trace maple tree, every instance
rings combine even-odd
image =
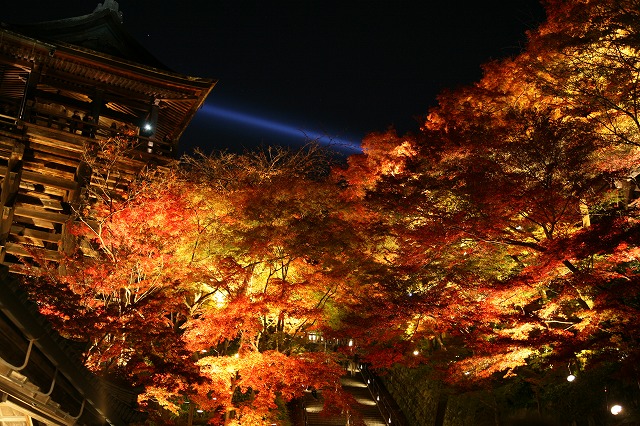
[[[38,296],[41,307],[67,337],[88,343],[84,351],[85,363],[100,374],[145,387],[141,400],[151,408],[155,403],[178,415],[187,400],[210,412],[211,422],[269,424],[277,414],[278,404],[302,395],[306,388],[318,389],[334,409],[348,409],[349,398],[340,391],[341,357],[307,338],[309,330],[318,336],[337,318],[334,297],[353,275],[353,264],[361,239],[346,218],[353,216],[347,199],[340,201],[340,184],[330,179],[330,160],[312,145],[298,152],[275,149],[241,155],[224,154],[185,158],[181,169],[150,173],[124,187],[110,170],[128,150],[126,143],[93,153],[94,179],[104,184],[92,186],[74,224],[68,225],[77,239],[76,250],[58,266],[31,280],[31,291],[44,291]]]
[[[496,373],[514,375],[529,365],[548,366],[557,361],[594,369],[600,361],[619,362],[620,369],[633,367],[637,354],[633,344],[636,314],[637,243],[628,240],[636,228],[637,211],[629,206],[629,193],[621,195],[615,185],[632,174],[639,154],[634,144],[633,113],[616,110],[618,123],[629,119],[624,139],[603,122],[602,105],[583,95],[580,111],[568,102],[567,93],[549,90],[549,66],[559,67],[575,58],[546,43],[549,26],[532,35],[531,48],[518,57],[486,64],[484,78],[474,85],[440,95],[438,106],[431,110],[420,135],[399,137],[392,132],[369,136],[363,143],[364,155],[350,159],[351,172],[347,179],[369,208],[385,221],[390,241],[386,246],[389,274],[376,284],[382,295],[370,305],[387,307],[381,311],[354,308],[354,334],[361,336],[362,351],[374,365],[387,366],[392,362],[416,363],[410,352],[415,349],[435,363],[443,354],[449,380],[464,384],[476,379],[495,379]],[[597,8],[594,2],[549,2],[550,25],[597,25],[588,8],[568,19],[567,8],[578,10],[585,3]],[[626,92],[626,108],[632,105],[633,90],[615,83],[620,80],[607,80],[609,98]],[[559,32],[554,35],[575,48],[575,36]],[[593,42],[589,49],[610,49],[602,40]],[[589,63],[583,62],[578,79],[589,73]],[[633,2],[615,3],[624,12]],[[388,328],[384,330],[369,326],[379,322]],[[598,27],[605,36],[612,27]]]
[[[38,296],[42,311],[50,317],[64,336],[82,342],[84,361],[89,368],[111,379],[147,387],[151,393],[156,388],[175,393],[189,381],[198,379],[197,370],[189,360],[191,355],[181,338],[180,326],[189,314],[183,301],[197,272],[182,260],[184,246],[188,244],[188,220],[193,210],[181,194],[188,188],[167,177],[161,180],[146,180],[133,184],[125,198],[108,197],[108,202],[94,202],[80,213],[75,223],[67,225],[77,241],[76,251],[64,258],[60,265],[46,268],[30,280],[30,287]]]
[[[313,387],[338,409],[348,409],[349,399],[339,390],[340,362],[355,356],[377,368],[428,363],[445,372],[448,380],[464,387],[516,377],[534,387],[557,377],[559,364],[580,371],[595,369],[638,379],[640,317],[638,268],[640,225],[633,191],[640,153],[637,84],[638,2],[631,0],[547,1],[548,22],[530,33],[529,46],[518,56],[484,65],[484,77],[474,85],[442,93],[417,134],[398,135],[392,130],[368,135],[362,143],[363,153],[349,158],[346,167],[335,167],[316,146],[293,152],[278,147],[241,155],[221,153],[184,158],[180,167],[125,186],[116,174],[119,156],[128,150],[127,138],[96,147],[85,160],[93,171],[94,185],[74,227],[79,249],[62,263],[61,273],[50,271],[29,281],[42,309],[69,338],[88,342],[85,361],[94,369],[146,387],[146,400],[178,413],[186,401],[208,411],[213,424],[272,424],[279,406]],[[355,344],[334,347],[333,342],[347,339]],[[308,337],[324,336],[321,345]]]
[[[594,1],[584,0],[570,2],[550,1],[547,6],[547,22],[533,32],[529,48],[530,66],[538,70],[535,77],[542,92],[550,94],[558,99],[563,105],[563,113],[567,116],[582,117],[597,125],[602,133],[617,143],[638,145],[638,112],[638,83],[637,74],[640,63],[638,59],[638,27],[640,15],[637,1],[629,0]]]
[[[346,219],[352,214],[348,202],[340,199],[339,184],[330,178],[328,164],[315,148],[293,154],[285,150],[273,149],[243,156],[210,156],[191,162],[199,176],[218,181],[222,186],[208,186],[200,196],[206,201],[200,219],[201,232],[194,262],[205,262],[212,268],[207,285],[213,297],[193,308],[194,319],[185,325],[189,347],[200,354],[199,364],[205,373],[225,393],[216,395],[215,404],[224,406],[225,422],[248,422],[247,416],[267,416],[274,407],[274,395],[287,400],[301,396],[307,386],[322,390],[324,397],[338,407],[346,405],[339,391],[339,358],[333,353],[311,354],[310,349],[323,347],[309,341],[308,332],[319,332],[330,327],[334,317],[334,297],[353,276],[353,265],[361,238]],[[197,399],[204,406],[203,395],[201,390]]]
[[[76,239],[75,249],[60,265],[32,271],[40,276],[31,280],[30,289],[38,294],[41,310],[51,318],[66,337],[87,343],[83,351],[87,366],[103,375],[146,387],[142,399],[151,409],[155,403],[177,414],[186,399],[209,411],[213,423],[221,412],[224,424],[270,422],[278,402],[301,396],[307,387],[317,389],[333,409],[348,409],[349,398],[339,390],[340,356],[309,340],[308,331],[320,336],[339,313],[333,296],[352,279],[357,250],[365,241],[352,227],[349,219],[357,216],[346,199],[340,201],[340,184],[330,177],[330,160],[315,146],[297,152],[275,149],[241,155],[223,154],[185,158],[179,170],[149,173],[126,185],[115,174],[129,147],[125,140],[97,147],[86,156],[94,175],[84,204],[78,208],[75,223],[67,225]]]

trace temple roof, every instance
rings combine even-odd
[[[98,89],[119,98],[107,100],[115,110],[132,115],[141,115],[140,111],[133,113],[120,104],[155,105],[159,108],[158,126],[154,135],[157,141],[171,141],[173,155],[177,154],[177,142],[217,82],[212,78],[189,76],[173,71],[159,61],[129,34],[122,23],[122,15],[115,0],[104,0],[92,13],[77,17],[27,24],[0,24],[0,56],[4,55],[12,66],[27,69],[37,64],[43,71],[42,79],[51,82],[50,86],[73,85],[73,90],[89,96]]]
[[[127,32],[123,24],[123,16],[115,0],[105,0],[104,3],[100,3],[92,13],[86,15],[57,20],[25,24],[2,24],[5,28],[25,35],[41,41],[57,44],[62,43],[87,49],[155,68],[170,71],[168,67],[160,62]]]

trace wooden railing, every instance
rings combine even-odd
[[[401,426],[404,424],[404,417],[395,406],[388,393],[377,376],[369,370],[366,364],[359,365],[359,370],[370,392],[372,397],[376,402],[381,414],[388,425]]]
[[[81,136],[88,139],[97,139],[102,140],[118,136],[126,136],[134,139],[134,145],[136,150],[150,154],[168,157],[174,157],[174,152],[173,141],[167,140],[160,140],[153,137],[148,137],[138,134],[137,128],[129,127],[114,128],[110,126],[104,126],[97,123],[92,120],[88,121],[84,120],[80,117],[69,116],[58,112],[52,109],[31,107],[26,109],[24,116],[30,123],[45,127],[67,132]],[[14,123],[20,120],[13,117],[6,116],[6,121],[14,120]]]

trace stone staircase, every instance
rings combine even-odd
[[[327,416],[320,413],[323,403],[321,394],[314,395],[310,392],[306,392],[303,405],[305,426],[335,426],[354,425],[359,424],[352,418],[360,417],[366,426],[387,426],[391,424],[390,419],[382,416],[385,409],[383,405],[381,412],[380,405],[384,396],[379,393],[376,388],[371,385],[371,379],[366,379],[360,371],[352,375],[346,375],[341,378],[342,387],[350,394],[352,395],[357,402],[355,409],[358,413],[348,420],[345,414],[333,416]],[[366,380],[369,380],[370,386],[368,386]]]

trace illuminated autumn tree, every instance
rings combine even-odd
[[[339,355],[325,349],[331,344],[322,340],[322,329],[335,327],[341,313],[334,300],[352,278],[362,237],[352,228],[349,218],[356,217],[348,201],[340,199],[341,186],[330,178],[330,161],[315,145],[299,152],[274,149],[242,155],[223,154],[185,159],[183,170],[151,174],[124,187],[111,173],[110,164],[101,150],[91,166],[100,170],[102,186],[93,187],[73,226],[78,250],[60,266],[31,281],[31,290],[43,292],[38,296],[43,310],[56,322],[65,336],[88,343],[84,351],[87,364],[102,374],[146,387],[142,398],[149,404],[158,404],[178,414],[186,399],[209,411],[214,423],[220,411],[223,423],[271,423],[280,405],[312,388],[322,392],[331,409],[347,409],[348,398],[340,392],[339,379],[342,372]]]
[[[166,175],[132,184],[126,196],[101,198],[85,207],[71,227],[77,241],[76,251],[63,260],[60,266],[52,265],[48,272],[31,279],[30,284],[44,311],[66,337],[84,343],[83,353],[86,365],[105,377],[146,388],[147,396],[161,401],[178,392],[189,382],[198,379],[198,371],[190,360],[191,352],[186,349],[180,328],[190,314],[183,300],[192,292],[194,275],[199,275],[186,260],[193,232],[190,227],[193,208],[181,194],[189,191],[187,185]]]
[[[315,145],[296,152],[275,148],[239,156],[224,154],[188,159],[193,179],[198,180],[199,188],[191,194],[203,205],[198,211],[198,244],[191,261],[208,269],[201,286],[207,291],[198,297],[190,307],[194,319],[185,324],[185,339],[191,349],[199,354],[198,365],[214,386],[204,383],[192,397],[202,407],[223,409],[225,424],[268,422],[278,400],[285,401],[301,396],[306,388],[315,388],[337,407],[345,406],[344,396],[339,392],[340,358],[319,341],[323,328],[330,328],[338,316],[335,298],[352,279],[362,237],[347,219],[354,216],[349,202],[340,198],[341,186],[331,178],[328,159]]]
[[[597,125],[600,132],[616,143],[638,145],[639,120],[638,99],[639,82],[637,77],[640,65],[638,53],[639,49],[640,4],[635,0],[576,0],[568,2],[550,1],[546,3],[547,22],[531,34],[531,41],[529,47],[530,67],[535,71],[535,77],[541,90],[562,102],[563,112],[566,116],[580,117]]]
[[[435,112],[449,114],[427,123],[427,128],[441,130],[439,134],[451,134],[449,124],[460,125],[460,111],[471,111],[471,118],[492,105],[484,119],[469,121],[489,131],[463,125],[463,132],[454,133],[452,141],[463,146],[477,136],[469,162],[479,162],[482,171],[473,190],[474,194],[483,194],[483,184],[501,194],[482,200],[483,223],[492,225],[494,235],[514,234],[494,242],[509,246],[508,255],[515,263],[509,277],[498,281],[486,301],[511,317],[490,338],[484,337],[482,351],[488,354],[480,364],[466,364],[487,373],[508,369],[535,357],[543,357],[549,363],[568,359],[592,367],[596,358],[617,361],[615,353],[624,349],[624,359],[634,359],[638,356],[629,346],[610,342],[631,339],[631,334],[620,337],[622,323],[634,330],[629,314],[636,309],[633,292],[623,299],[614,296],[620,289],[611,282],[634,280],[634,272],[621,278],[617,271],[628,268],[628,260],[637,247],[624,237],[628,229],[635,229],[636,209],[626,209],[631,198],[627,184],[637,164],[638,149],[633,141],[638,131],[634,123],[634,79],[627,79],[632,62],[623,58],[633,50],[625,25],[632,25],[637,13],[632,2],[550,2],[548,10],[550,21],[534,34],[529,50],[515,60],[489,66],[483,80],[473,89]],[[509,220],[524,218],[524,223],[495,222],[494,206],[506,206],[511,213],[506,216]],[[495,355],[501,351],[528,355],[517,362],[498,363]],[[490,148],[490,164],[504,161],[498,172],[482,163],[487,144]],[[479,233],[473,244],[479,247],[493,240]],[[623,303],[610,310],[611,297]],[[518,177],[516,191],[512,191],[512,176]],[[600,242],[610,238],[611,245],[604,249]],[[580,245],[579,256],[572,250],[576,244]],[[621,368],[636,361],[620,362]],[[495,174],[485,181],[486,172]]]
[[[146,386],[146,398],[179,413],[186,400],[208,412],[213,424],[272,424],[283,403],[314,387],[337,409],[348,409],[348,399],[339,392],[340,361],[356,356],[378,368],[430,362],[457,385],[496,382],[516,376],[538,388],[562,366],[638,378],[640,316],[638,212],[634,192],[638,161],[637,62],[638,3],[627,0],[547,2],[549,22],[530,34],[530,44],[520,56],[484,65],[484,77],[473,85],[442,94],[417,134],[400,136],[391,130],[365,137],[362,154],[349,157],[347,168],[335,167],[315,145],[295,152],[277,148],[239,155],[224,153],[183,158],[182,168],[122,187],[118,176],[111,174],[126,143],[100,146],[85,161],[94,170],[94,185],[84,209],[78,209],[78,251],[55,272],[30,281],[43,309],[70,338],[89,342],[84,354],[90,367]],[[354,345],[337,345],[340,338]]]
[[[601,156],[601,163],[596,167],[618,175],[615,184],[622,192],[621,202],[629,203],[633,197],[634,180],[638,174],[637,162],[639,141],[638,80],[637,76],[640,63],[638,59],[638,26],[640,19],[637,1],[615,1],[590,1],[550,2],[546,5],[548,18],[547,22],[531,34],[531,40],[526,59],[529,80],[534,82],[546,96],[553,97],[566,120],[590,123],[603,140],[608,142],[608,148]]]
[[[405,361],[413,347],[435,359],[447,353],[444,365],[452,366],[448,377],[461,382],[476,378],[494,379],[496,373],[516,374],[523,365],[549,366],[552,362],[578,362],[583,369],[596,366],[595,358],[612,360],[623,347],[611,342],[633,340],[631,333],[624,333],[622,323],[634,331],[635,291],[611,283],[634,282],[637,270],[632,261],[637,244],[628,242],[626,230],[635,229],[636,210],[620,208],[628,204],[614,186],[617,180],[627,175],[637,161],[638,149],[611,138],[598,117],[571,115],[560,93],[549,93],[529,50],[519,57],[486,65],[484,78],[473,86],[440,95],[439,106],[431,111],[420,136],[399,137],[391,133],[370,136],[363,145],[365,155],[351,159],[347,181],[362,195],[367,208],[383,219],[389,238],[385,256],[389,272],[375,286],[384,290],[376,304],[386,309],[353,315],[361,320],[360,332],[371,356],[381,348],[394,355],[391,362]],[[378,332],[365,325],[377,322],[393,325]],[[625,345],[625,358],[635,359],[635,350]],[[609,233],[614,239],[606,249],[600,243]],[[613,295],[624,288],[631,293],[623,299]],[[618,301],[615,310],[609,305],[612,297]],[[445,345],[448,351],[433,351]]]

